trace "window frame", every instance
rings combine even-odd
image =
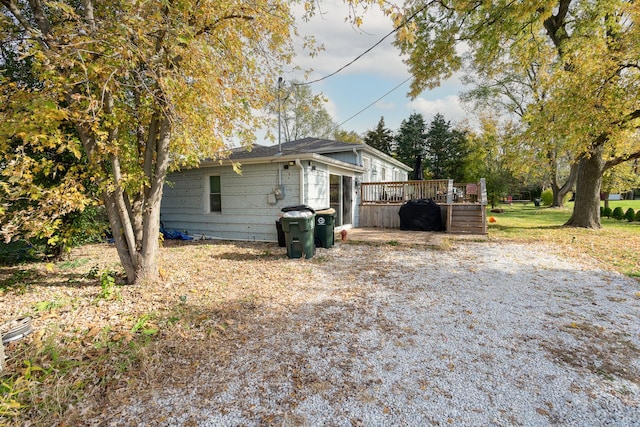
[[[206,182],[206,198],[205,196],[206,204],[206,212],[210,214],[217,214],[222,213],[222,182],[220,174],[213,174],[207,175]],[[214,192],[212,186],[212,178],[217,178],[218,191]],[[217,196],[219,205],[215,211],[212,201],[212,196]]]

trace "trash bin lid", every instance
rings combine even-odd
[[[333,208],[324,208],[326,209],[318,210],[317,209],[316,214],[321,215],[334,215],[336,214],[336,210]]]
[[[314,215],[312,212],[308,211],[288,211],[283,214],[283,218],[308,218]]]
[[[302,204],[300,205],[295,205],[283,207],[281,210],[282,212],[299,211],[308,211],[312,213],[316,213],[314,209],[307,205]]]

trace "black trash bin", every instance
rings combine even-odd
[[[282,225],[281,218],[279,218],[276,222],[277,235],[278,241],[278,246],[280,247],[284,247],[286,246],[285,239],[285,234],[283,230]]]
[[[314,234],[314,225],[315,215],[309,211],[287,211],[281,219],[282,228],[285,236],[285,245],[287,249],[287,256],[290,258],[312,258],[315,253]]]
[[[326,208],[328,209],[317,210],[315,220],[315,247],[330,248],[334,246],[335,235],[334,237],[336,211],[332,208]]]
[[[314,232],[315,210],[309,206],[304,204],[285,206],[280,210],[284,213],[280,220],[284,235],[288,258],[300,258],[303,256],[308,259],[314,256],[315,250]]]

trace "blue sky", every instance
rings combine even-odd
[[[314,35],[318,43],[324,44],[324,50],[311,59],[301,51],[296,60],[297,65],[305,69],[314,69],[307,81],[325,76],[344,66],[377,42],[393,29],[391,21],[375,8],[363,14],[364,25],[357,29],[344,20],[350,12],[341,0],[326,0],[318,3],[323,13],[318,13],[308,23],[298,19],[298,30],[303,35]],[[370,52],[338,74],[311,86],[314,93],[323,93],[328,100],[324,106],[338,124],[343,122],[405,80],[410,76],[397,48],[392,45],[393,35]],[[455,124],[470,116],[458,101],[458,93],[464,89],[458,77],[454,77],[433,90],[423,92],[413,101],[406,95],[409,89],[409,81],[361,114],[343,124],[342,128],[362,133],[375,127],[383,115],[386,126],[394,132],[399,128],[402,120],[415,112],[422,113],[428,124],[436,113],[441,112],[447,120]],[[284,81],[302,80],[302,73],[291,72],[283,75]]]

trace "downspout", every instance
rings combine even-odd
[[[300,204],[305,204],[304,197],[304,185],[305,181],[304,176],[304,168],[300,161],[300,159],[295,159],[295,163],[300,169],[299,186],[300,184]]]
[[[360,160],[360,156],[356,148],[354,147],[352,150],[355,156],[356,165],[361,166],[362,166],[362,162]]]

